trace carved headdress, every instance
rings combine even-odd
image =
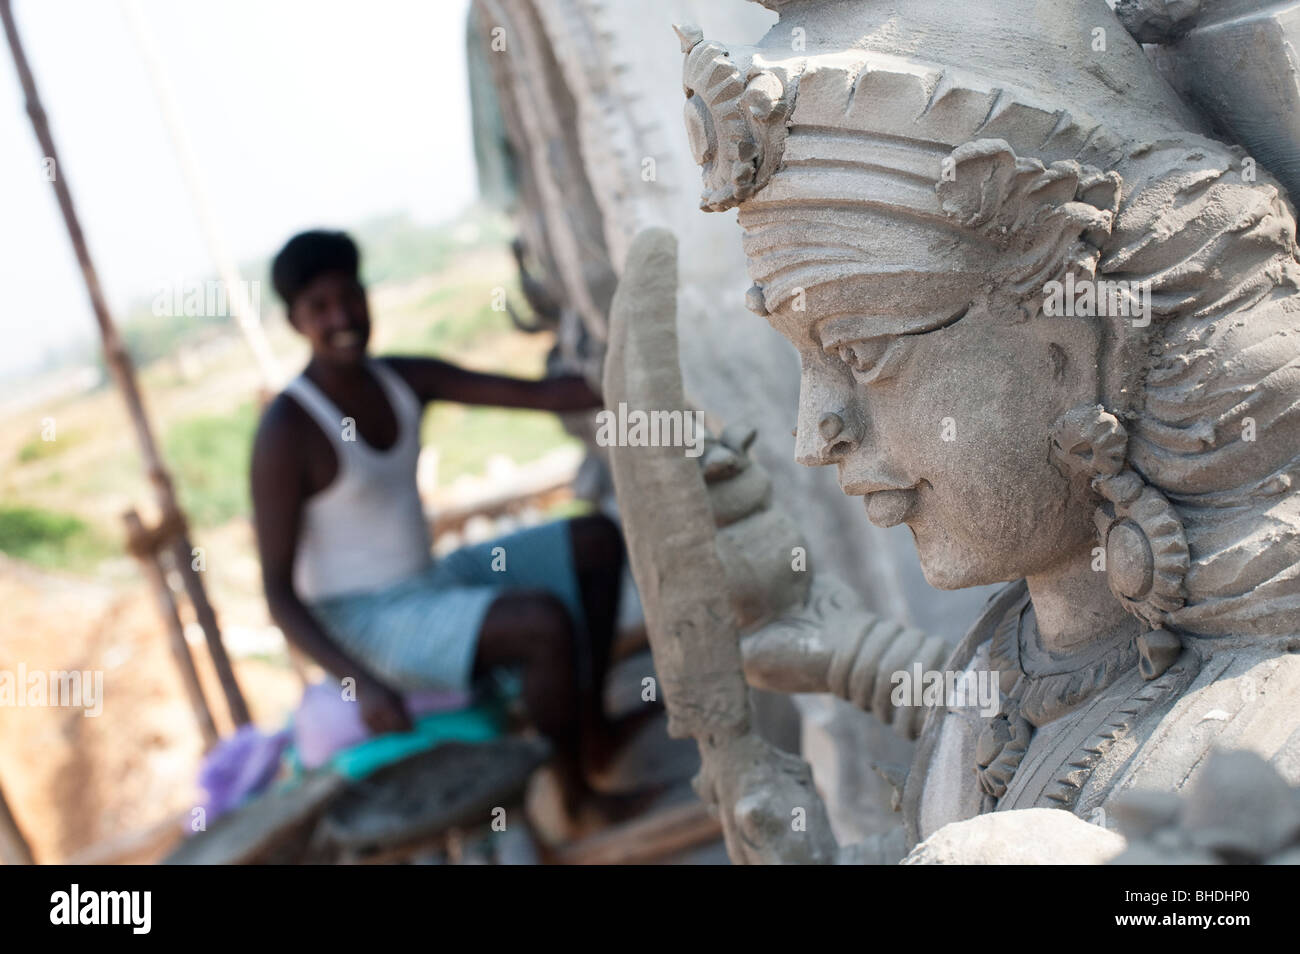
[[[1300,499],[1291,487],[1300,467],[1300,280],[1293,215],[1278,185],[1235,149],[1209,139],[1102,0],[1050,4],[1035,0],[763,0],[781,19],[755,48],[729,50],[690,27],[681,27],[688,136],[705,181],[701,207],[712,212],[737,207],[754,286],[747,302],[757,313],[778,313],[799,298],[819,320],[870,322],[878,299],[916,301],[904,331],[925,332],[952,321],[975,287],[1010,321],[1032,318],[1042,305],[1044,284],[1069,275],[1148,283],[1153,321],[1148,327],[1108,318],[1097,418],[1065,420],[1055,448],[1063,466],[1084,468],[1105,500],[1098,525],[1126,569],[1111,579],[1118,596],[1148,623],[1215,635],[1259,633],[1300,632]],[[1094,453],[1087,435],[1106,440],[1106,453]]]

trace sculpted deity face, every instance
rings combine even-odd
[[[796,454],[808,466],[835,464],[844,493],[864,497],[868,517],[880,527],[904,523],[912,530],[927,580],[939,588],[955,588],[1012,580],[1044,570],[1096,543],[1085,486],[1069,484],[1048,461],[1051,428],[1068,408],[1095,399],[1100,328],[1090,319],[1036,317],[1026,321],[1018,309],[963,281],[929,283],[931,294],[919,297],[909,287],[890,295],[887,283],[858,309],[873,317],[838,318],[818,309],[816,290],[810,290],[803,313],[786,304],[768,318],[799,352],[802,368]],[[909,328],[937,325],[934,330],[909,334]]]
[[[1054,604],[1053,639],[1062,639],[1075,606],[1101,615],[1089,625],[1114,628],[1116,606],[1150,626],[1212,635],[1277,632],[1299,584],[1275,528],[1300,526],[1300,494],[1294,492],[1300,413],[1292,374],[1300,270],[1293,215],[1274,184],[1246,176],[1241,156],[1190,131],[1176,101],[1136,119],[1107,84],[1095,85],[1087,53],[1068,89],[1060,86],[1058,63],[1037,89],[1012,90],[980,64],[932,62],[878,26],[879,3],[782,3],[782,23],[755,49],[733,54],[692,27],[680,29],[688,130],[702,174],[701,209],[737,209],[752,286],[746,300],[797,348],[803,365],[796,457],[810,465],[835,465],[845,493],[864,496],[873,522],[911,528],[928,581],[945,589],[1027,578],[1036,606]],[[1049,318],[1040,313],[1047,287],[1065,277],[1143,284],[1151,312],[1140,329],[1119,319]],[[789,56],[786,14],[825,37],[846,11],[861,16],[854,44]],[[1136,102],[1165,102],[1169,92],[1135,44],[1126,67]],[[918,4],[919,35],[948,35],[951,4]],[[1169,119],[1169,139],[1151,139],[1156,114]],[[1043,24],[1036,20],[1021,42],[1041,47]],[[1104,576],[1086,560],[1095,545],[1104,548]],[[1264,422],[1273,436],[1267,442],[1246,430]],[[1053,17],[1093,17],[1081,4]]]

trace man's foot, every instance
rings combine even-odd
[[[660,790],[656,788],[625,795],[600,794],[586,788],[578,795],[552,764],[538,772],[528,794],[528,813],[544,842],[552,846],[576,841],[642,814]]]
[[[601,726],[587,734],[587,743],[584,747],[584,777],[596,792],[607,792],[616,773],[617,763],[621,754],[650,724],[661,720],[663,709],[662,702],[653,702],[615,719],[605,720]]]

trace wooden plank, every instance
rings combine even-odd
[[[612,827],[554,852],[551,859],[554,863],[569,865],[619,865],[648,864],[722,837],[722,824],[701,801],[693,801],[663,809],[626,823]]]
[[[328,803],[347,787],[347,780],[332,771],[321,771],[309,775],[291,787],[276,787],[217,820],[209,830],[193,835],[165,860],[165,864],[255,864],[276,856],[277,851],[299,839],[305,842]]]
[[[139,565],[149,584],[167,628],[170,648],[206,749],[215,745],[220,737],[202,689],[198,674],[186,640],[174,597],[161,568],[156,554],[145,552],[142,548],[130,547],[136,555]],[[143,538],[145,532],[141,519],[133,508],[123,514],[129,541]]]
[[[400,850],[434,841],[453,828],[466,828],[491,822],[493,809],[521,802],[529,776],[549,755],[549,746],[541,739],[508,737],[483,743],[445,742],[430,750],[413,755],[385,767],[355,783],[331,805],[321,825],[322,842],[359,856]]]
[[[203,632],[212,662],[224,694],[231,719],[236,728],[252,723],[250,713],[237,681],[230,661],[223,644],[215,612],[208,598],[200,574],[193,568],[193,548],[187,532],[182,531],[173,544],[172,549],[173,558],[195,612],[196,618]]]

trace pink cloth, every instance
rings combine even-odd
[[[294,741],[302,767],[313,770],[328,761],[335,753],[368,739],[371,734],[362,721],[359,703],[344,698],[341,686],[329,680],[308,687],[293,720]],[[408,712],[413,718],[432,713],[466,708],[474,700],[470,692],[422,690],[403,696]]]

